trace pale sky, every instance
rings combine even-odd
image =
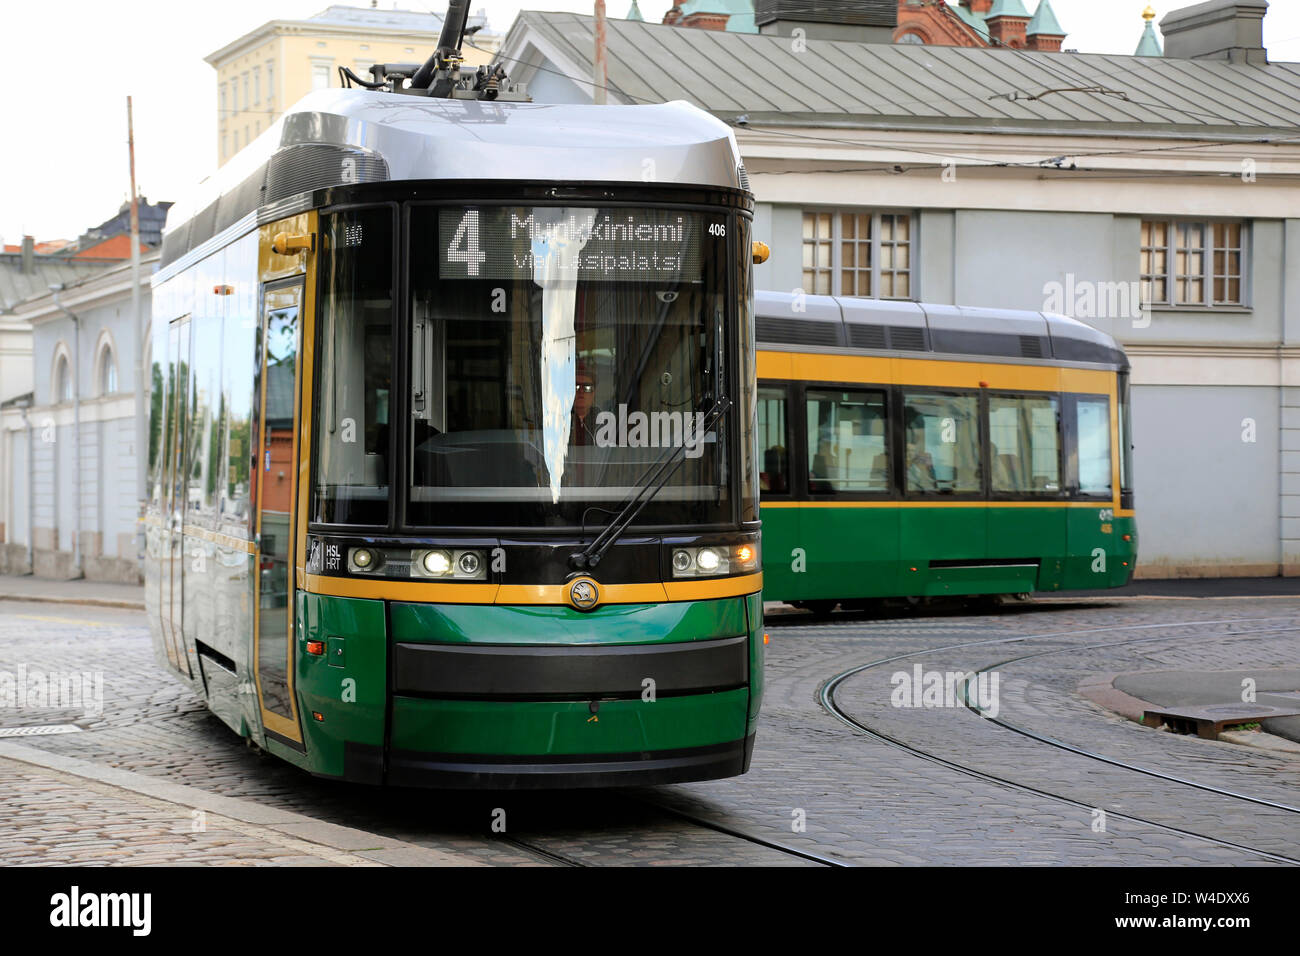
[[[150,200],[175,199],[215,169],[216,105],[215,72],[202,57],[272,18],[305,18],[328,7],[330,0],[222,0],[212,3],[171,0],[62,0],[52,3],[0,0],[0,62],[4,67],[4,84],[0,91],[0,122],[5,133],[0,153],[0,238],[14,244],[27,232],[41,239],[74,238],[88,227],[112,216],[129,193],[126,138],[126,95],[134,96],[138,182]],[[1085,52],[1132,53],[1141,35],[1144,0],[1052,0],[1067,37],[1066,46]],[[1265,43],[1273,60],[1300,61],[1300,0],[1274,0],[1265,22]],[[504,34],[521,8],[591,12],[593,0],[539,0],[534,4],[505,0],[475,0],[472,10],[486,9],[491,30]],[[640,7],[647,20],[658,21],[671,4],[668,0],[641,0]],[[399,0],[400,9],[446,9],[441,0]],[[1191,0],[1156,0],[1157,21],[1170,10],[1189,5]],[[607,0],[610,16],[625,16],[632,0]]]

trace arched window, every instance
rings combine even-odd
[[[901,35],[896,42],[902,44],[924,44],[925,40],[922,36],[914,32],[908,32]]]
[[[109,395],[118,392],[118,372],[113,350],[110,346],[106,345],[101,349],[97,372],[101,395]]]
[[[57,359],[53,381],[53,400],[55,404],[70,403],[73,399],[73,384],[70,365],[66,355],[60,355]]]

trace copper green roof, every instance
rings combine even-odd
[[[987,20],[1000,16],[1005,16],[1029,18],[1029,14],[1021,0],[996,0],[986,16]]]
[[[644,22],[644,17],[641,12],[638,5],[637,0],[632,0],[631,8],[625,18],[630,21]]]
[[[1043,34],[1064,36],[1066,32],[1060,25],[1051,6],[1050,0],[1040,0],[1037,10],[1027,26],[1027,35],[1034,35]]]
[[[1134,55],[1139,56],[1152,56],[1159,57],[1163,56],[1163,51],[1159,40],[1155,34],[1151,21],[1149,19],[1145,24],[1144,31]]]
[[[988,28],[983,15],[974,13],[967,7],[963,5],[947,7],[949,11],[956,14],[960,19],[973,29],[987,42],[990,37]]]
[[[685,0],[681,4],[683,16],[700,13],[728,14],[726,31],[736,33],[758,33],[752,0]]]

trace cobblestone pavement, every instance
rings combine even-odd
[[[1000,720],[1146,768],[1290,806],[1300,806],[1296,757],[1138,727],[1078,694],[1078,683],[1100,672],[1197,668],[1243,669],[1293,665],[1300,642],[1300,599],[1045,601],[992,613],[903,616],[881,621],[853,615],[815,623],[794,614],[772,622],[763,719],[751,773],[732,780],[647,789],[636,793],[462,794],[377,790],[321,781],[249,750],[153,661],[142,614],[121,609],[0,603],[0,669],[103,671],[104,712],[0,710],[3,728],[74,722],[83,732],[22,738],[24,745],[287,810],[486,864],[537,864],[540,856],[488,832],[493,809],[505,808],[510,837],[577,862],[641,864],[805,864],[780,852],[691,824],[631,798],[641,797],[783,844],[862,864],[1273,864],[1249,848],[1300,859],[1300,817],[1107,764],[1023,737],[962,707],[891,707],[892,675],[913,669],[966,672],[992,666],[999,677]],[[856,666],[900,656],[844,682],[836,697],[842,708],[876,731],[945,760],[1021,785],[1017,788],[938,765],[847,727],[820,706],[817,692],[826,679]],[[204,862],[277,860],[295,855],[282,847],[240,847],[241,833],[219,830],[237,849],[220,851],[180,833],[176,852]],[[6,808],[27,786],[23,771],[0,761]],[[74,801],[65,814],[91,844],[105,839],[102,821],[81,827]],[[26,860],[31,854],[0,829],[0,860]],[[76,784],[35,774],[41,786],[72,788],[61,799],[76,800]],[[139,823],[152,834],[178,821]]]
[[[381,865],[348,853],[330,851],[318,845],[217,815],[196,816],[190,808],[148,798],[0,757],[0,789],[4,794],[4,813],[0,823],[0,857],[6,865],[188,865]]]

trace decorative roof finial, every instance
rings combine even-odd
[[[1154,8],[1149,4],[1145,9],[1142,14],[1143,19],[1149,22],[1155,18],[1156,12]]]

